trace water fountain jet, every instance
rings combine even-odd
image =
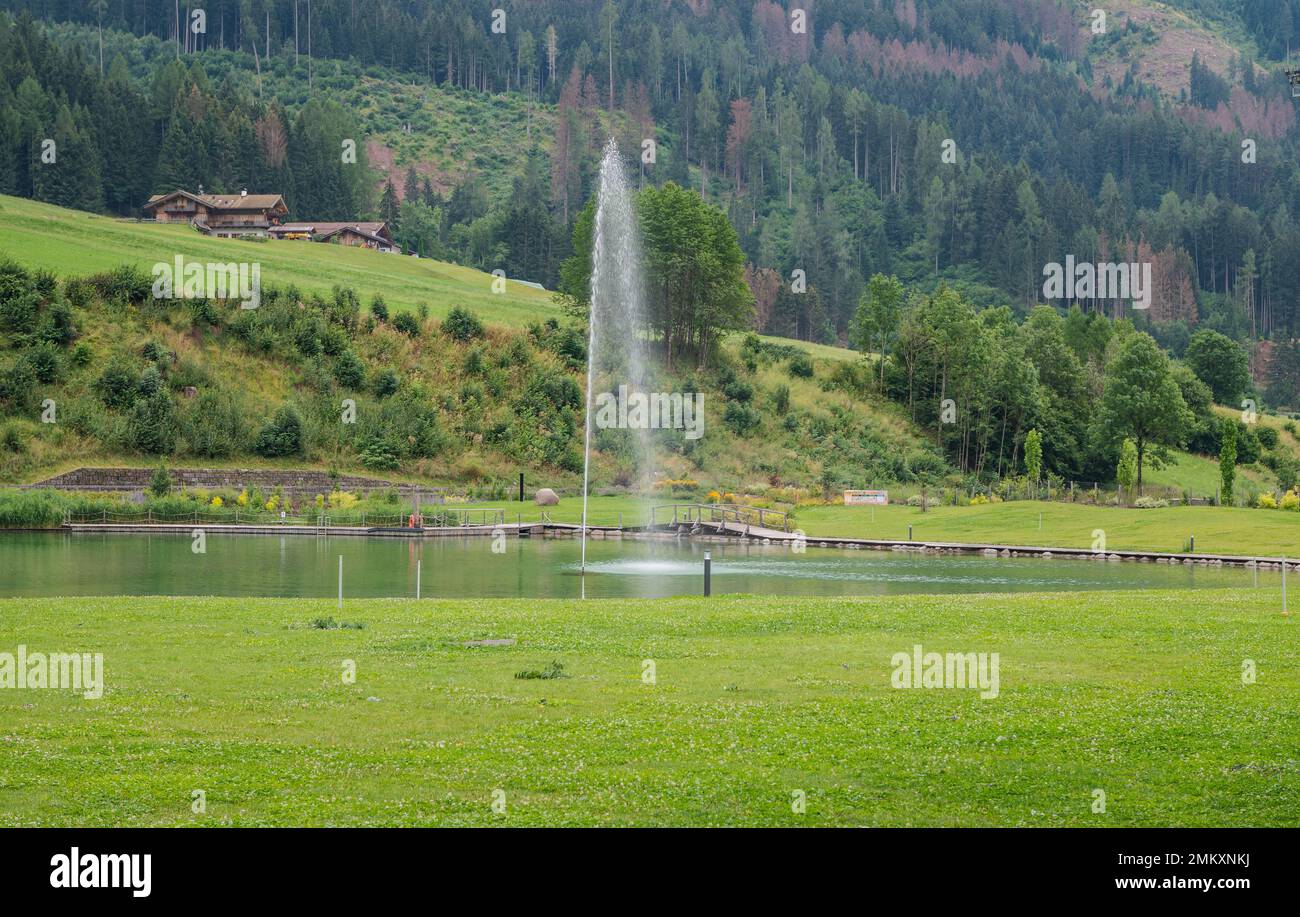
[[[634,203],[616,141],[612,137],[605,147],[600,169],[593,234],[584,443],[581,571],[585,576],[593,399],[598,375],[613,382],[610,391],[619,392],[621,383],[630,391],[643,390],[649,378],[645,336],[647,329],[639,240]],[[636,438],[641,494],[648,493],[652,452],[649,429],[640,428],[630,431]]]

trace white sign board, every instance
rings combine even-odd
[[[888,492],[884,490],[845,490],[844,495],[844,505],[884,505],[888,503]]]

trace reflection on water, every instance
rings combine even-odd
[[[0,596],[141,594],[145,595],[336,596],[339,554],[344,557],[344,596],[365,597],[415,596],[418,564],[424,597],[579,597],[656,597],[701,593],[703,551],[712,552],[713,594],[742,592],[797,595],[846,595],[1038,591],[1276,585],[1281,576],[1240,569],[1054,559],[1013,559],[813,548],[796,555],[786,546],[750,544],[705,544],[670,541],[597,540],[588,542],[588,576],[579,576],[579,544],[572,539],[510,539],[503,553],[492,553],[493,538],[407,539],[305,536],[235,536],[208,528],[205,553],[193,554],[189,535],[123,535],[55,533],[0,533]]]

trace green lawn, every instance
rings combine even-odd
[[[52,690],[0,690],[0,825],[1190,825],[1296,825],[1300,820],[1297,624],[1279,614],[1276,589],[1210,591],[1025,595],[813,599],[736,597],[655,601],[349,601],[341,615],[330,601],[168,598],[0,599],[0,651],[103,652],[106,690],[99,701]],[[891,688],[892,655],[920,644],[928,651],[999,653],[999,694],[982,700],[974,690],[903,690]],[[322,614],[365,624],[364,630],[316,630],[305,625]],[[555,660],[567,678],[521,681],[519,671],[546,669]],[[465,647],[464,642],[513,637],[515,645]],[[1242,685],[1243,660],[1254,660],[1258,681]],[[356,662],[356,684],[342,682],[344,659]],[[656,684],[642,683],[643,660],[654,660]],[[190,811],[195,789],[206,793],[206,813]],[[806,813],[791,811],[795,791],[806,793]],[[1096,789],[1106,793],[1106,813],[1092,812]],[[491,809],[495,790],[504,791],[505,812]]]
[[[1300,559],[1300,513],[1242,508],[1203,506],[1136,509],[1038,501],[1018,501],[980,506],[932,508],[923,514],[919,508],[900,505],[883,507],[847,506],[802,507],[797,511],[796,524],[811,537],[826,536],[889,539],[906,539],[910,523],[915,540],[1092,548],[1096,528],[1105,531],[1106,548],[1174,552],[1182,551],[1190,535],[1194,534],[1196,552],[1247,555],[1286,555]]]

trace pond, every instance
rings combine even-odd
[[[253,535],[228,535],[208,528],[204,553],[195,553],[188,534],[0,533],[0,597],[83,595],[194,595],[324,597],[338,595],[338,557],[343,555],[344,597],[415,596],[418,562],[423,597],[578,597],[581,589],[579,542],[575,539],[506,539],[494,554],[492,538],[443,538],[427,539]],[[1013,559],[809,547],[800,555],[783,546],[628,540],[589,540],[586,594],[593,597],[658,597],[701,593],[704,551],[712,552],[713,593],[845,596],[887,594],[1061,591],[1278,585],[1281,574],[1228,567],[1203,567],[1027,558]]]

